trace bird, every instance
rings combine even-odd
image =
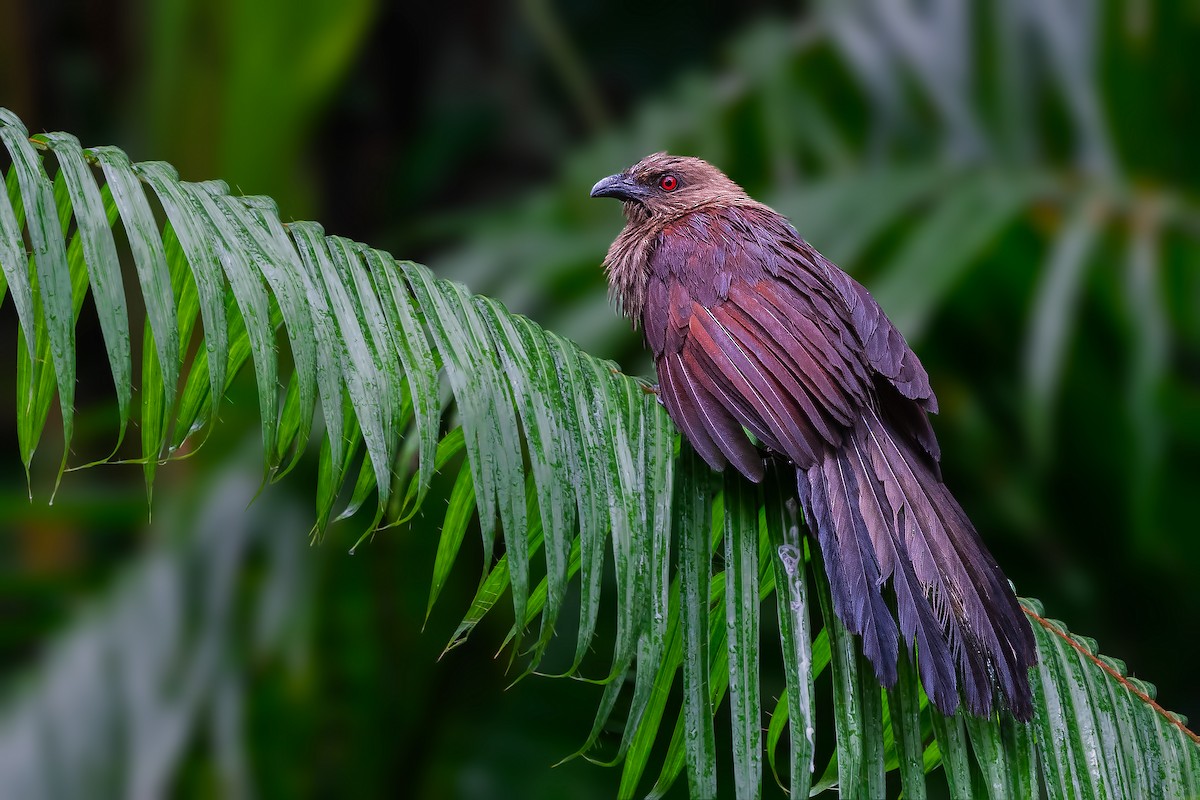
[[[785,217],[750,196],[718,168],[701,159],[658,152],[594,184],[590,197],[622,200],[626,223],[602,262],[614,302],[641,332],[656,364],[658,400],[694,451],[715,471],[730,465],[750,481],[762,482],[769,459],[795,468],[798,498],[822,556],[837,618],[861,640],[863,652],[883,687],[895,686],[901,644],[915,658],[923,689],[939,712],[952,716],[963,702],[971,714],[985,718],[1004,708],[1021,722],[1032,718],[1033,706],[1028,670],[1038,661],[1033,633],[1007,579],[941,476],[939,446],[928,417],[939,409],[925,368],[869,291],[807,243]]]

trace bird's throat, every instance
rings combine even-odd
[[[640,219],[630,219],[610,248],[604,262],[604,266],[609,285],[610,298],[616,302],[621,312],[632,320],[635,328],[639,325],[644,307],[649,270],[649,260],[660,228],[642,211]],[[626,216],[636,204],[626,203]]]

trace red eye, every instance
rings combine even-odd
[[[659,184],[662,190],[669,192],[675,190],[679,184],[674,175],[665,175],[660,179]]]

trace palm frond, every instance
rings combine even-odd
[[[616,760],[625,759],[624,797],[635,794],[666,710],[665,696],[681,671],[682,697],[667,755],[651,794],[658,797],[684,770],[694,796],[717,793],[715,724],[726,695],[730,697],[735,789],[738,797],[757,797],[762,783],[761,604],[777,592],[787,685],[767,731],[771,765],[787,719],[792,791],[808,789],[817,737],[813,679],[831,669],[837,749],[817,785],[879,796],[891,770],[899,770],[906,794],[920,796],[924,772],[942,763],[951,789],[1005,796],[1015,782],[1032,788],[1043,774],[1051,791],[1110,797],[1129,787],[1191,791],[1200,748],[1182,722],[1152,703],[1152,691],[1030,605],[1041,657],[1036,724],[1026,728],[1006,719],[943,718],[930,708],[909,668],[898,686],[885,693],[865,666],[857,643],[831,613],[818,553],[800,540],[795,501],[786,478],[761,490],[729,475],[719,484],[686,445],[676,457],[677,436],[662,409],[641,383],[494,301],[436,277],[424,267],[323,232],[314,223],[280,223],[270,200],[232,196],[222,184],[180,182],[165,165],[133,165],[115,148],[84,150],[63,134],[30,138],[16,116],[0,111],[0,132],[13,163],[0,213],[0,254],[22,331],[31,331],[18,419],[31,458],[57,387],[66,442],[70,447],[77,348],[74,325],[95,273],[112,283],[112,223],[122,220],[146,315],[140,412],[145,479],[216,422],[224,391],[248,358],[254,365],[266,475],[277,478],[293,465],[312,433],[318,404],[324,421],[316,515],[320,530],[347,489],[352,510],[375,492],[375,524],[400,520],[420,508],[433,474],[464,452],[434,571],[434,592],[457,558],[472,509],[477,514],[485,572],[475,600],[451,642],[459,641],[508,592],[515,622],[507,642],[518,655],[526,631],[541,623],[536,642],[524,650],[527,672],[537,670],[557,625],[569,583],[578,574],[582,598],[574,661],[564,674],[579,675],[597,628],[605,547],[612,549],[617,626],[609,664],[594,680],[605,685],[595,726],[581,751],[591,756],[627,685],[633,692]],[[105,341],[114,382],[130,381],[131,342]],[[114,291],[91,291],[98,315],[119,332],[125,319]],[[457,425],[444,414],[439,366],[457,407]],[[825,623],[813,641],[808,598],[815,594]],[[57,190],[49,175],[50,160],[59,162]],[[276,347],[286,337],[291,369]]]
[[[247,509],[255,481],[253,451],[242,448],[241,466],[170,500],[159,522],[173,535],[158,538],[135,563],[77,614],[7,697],[0,712],[0,769],[6,793],[25,798],[169,796],[192,744],[203,735],[211,736],[215,756],[214,785],[223,796],[252,795],[252,776],[243,758],[247,657],[278,656],[296,641],[281,612],[302,603],[313,587],[301,537],[275,535],[281,526],[295,529],[306,524],[303,506],[278,493]],[[239,626],[235,606],[242,603],[257,623],[247,632]],[[262,568],[250,588],[242,577],[253,560]]]

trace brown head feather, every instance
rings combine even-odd
[[[649,155],[626,170],[604,181],[617,183],[624,191],[609,190],[611,195],[623,200],[626,226],[612,244],[604,261],[604,266],[610,285],[610,296],[616,300],[622,312],[637,325],[645,302],[648,262],[659,234],[669,222],[697,210],[714,207],[761,205],[747,196],[744,190],[717,168],[699,158],[676,156],[661,152]],[[668,177],[674,179],[674,189],[664,189],[663,180]]]

